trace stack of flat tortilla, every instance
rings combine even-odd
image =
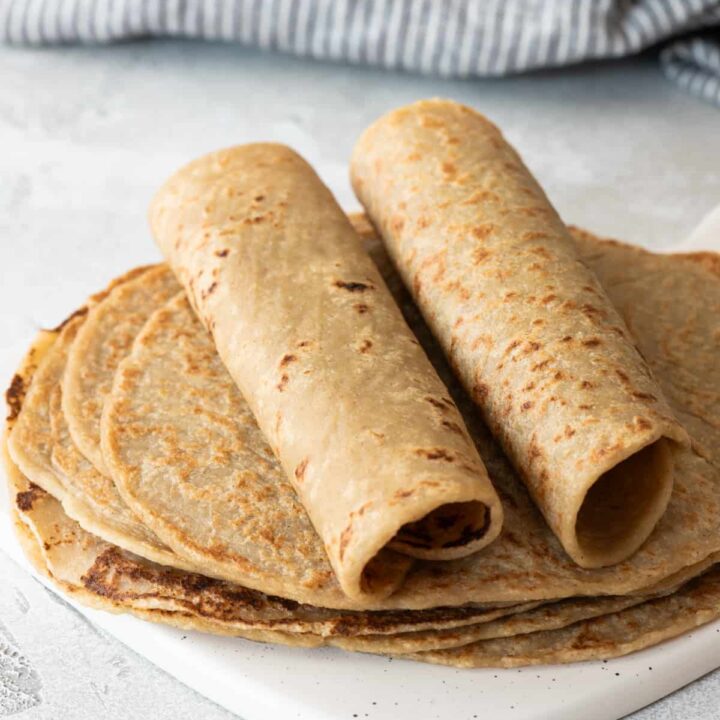
[[[18,536],[31,562],[65,592],[90,605],[184,628],[290,645],[336,647],[464,667],[501,667],[613,657],[646,647],[720,616],[720,400],[720,257],[710,254],[661,256],[564,227],[516,155],[486,120],[455,104],[436,101],[411,106],[380,120],[359,142],[353,160],[353,182],[382,238],[363,215],[346,218],[310,167],[287,147],[248,145],[200,158],[173,177],[153,201],[150,224],[169,263],[130,271],[54,330],[40,332],[9,388],[5,456]]]

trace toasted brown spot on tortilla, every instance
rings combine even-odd
[[[33,483],[29,483],[29,490],[17,493],[16,498],[16,507],[22,512],[27,512],[31,510],[36,499],[37,499],[46,493],[37,485]]]
[[[25,381],[21,375],[15,374],[5,394],[6,402],[8,406],[7,422],[13,421],[19,415],[26,392]]]
[[[338,280],[334,283],[336,287],[348,290],[350,292],[363,292],[367,290],[374,289],[371,284],[361,282],[349,281]]]
[[[464,434],[460,426],[456,423],[452,421],[447,420],[443,420],[442,423],[443,426],[450,430],[450,431],[462,436]]]
[[[424,448],[419,448],[415,450],[415,454],[416,454],[430,460],[443,460],[447,462],[455,462],[455,457],[446,450],[442,448],[432,448],[428,449]]]
[[[226,257],[229,253],[229,249],[225,248],[226,249],[216,250],[214,254],[218,257]]]
[[[357,303],[353,306],[359,314],[364,314],[368,312],[369,308],[368,304],[362,303]]]
[[[641,392],[636,391],[631,393],[634,398],[643,399],[652,401],[656,401],[657,397],[651,393]]]
[[[279,382],[276,387],[280,392],[284,391],[285,388],[289,380],[289,376],[285,373],[283,373]]]
[[[372,348],[373,344],[371,340],[367,339],[365,339],[360,345],[358,349],[360,353],[365,354]]]
[[[441,165],[443,174],[449,177],[453,177],[457,171],[456,166],[452,163],[447,161],[443,161],[442,166]]]
[[[342,532],[340,537],[339,550],[339,556],[341,560],[344,558],[344,554],[348,544],[352,536],[352,521]]]
[[[473,260],[475,264],[479,264],[485,260],[489,257],[491,253],[487,250],[483,248],[476,248],[473,253]]]
[[[521,411],[523,412],[528,410],[532,408],[533,406],[533,402],[531,401],[525,401],[521,406]]]
[[[488,386],[481,382],[477,382],[472,389],[472,397],[478,401],[482,401],[487,397],[489,390]]]
[[[398,490],[394,493],[394,497],[400,499],[408,497],[415,493],[415,489],[407,489],[405,490]]]
[[[544,360],[536,363],[531,366],[531,371],[535,371],[543,369],[550,363],[550,359],[546,359]]]
[[[285,354],[280,362],[280,368],[285,367],[291,363],[297,360],[297,356],[293,354]]]
[[[590,338],[582,341],[582,344],[587,347],[596,347],[602,344],[602,342],[599,338],[593,337],[595,338]]]
[[[297,465],[295,469],[294,474],[298,482],[303,482],[304,476],[308,463],[309,459],[306,457]]]
[[[471,231],[474,237],[480,240],[484,240],[488,238],[496,228],[492,223],[487,223],[482,225],[474,227]]]

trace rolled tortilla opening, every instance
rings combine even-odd
[[[389,547],[408,556],[427,560],[448,559],[465,556],[476,545],[481,546],[487,543],[486,535],[491,523],[491,511],[484,503],[477,501],[448,503],[440,506],[418,520],[404,524],[390,543]]]
[[[662,438],[636,452],[604,472],[588,489],[577,513],[573,538],[567,541],[575,544],[573,556],[582,567],[595,568],[614,564],[636,551],[644,542],[665,511],[671,495],[673,484],[673,472],[672,451],[668,440]]]

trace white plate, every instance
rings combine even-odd
[[[275,720],[283,718],[302,720],[339,720],[361,718],[380,720],[428,720],[435,718],[458,720],[578,720],[614,720],[654,701],[720,666],[720,621],[705,626],[679,638],[626,657],[609,661],[511,670],[458,670],[329,649],[303,650],[182,631],[141,621],[126,615],[113,615],[76,606],[78,610],[100,627],[189,686],[247,720]],[[698,232],[677,249],[720,249],[720,209],[704,220]],[[6,512],[0,525],[0,547],[30,571],[12,532]],[[8,367],[10,356],[19,357],[18,348],[12,347],[3,352],[0,368]]]

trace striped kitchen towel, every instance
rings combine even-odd
[[[17,44],[98,43],[150,36],[187,37],[231,41],[299,55],[451,77],[498,76],[546,67],[556,67],[585,61],[631,55],[656,44],[667,42],[659,57],[665,75],[692,93],[720,105],[720,0],[0,0],[0,40]],[[714,34],[686,35],[714,29]]]

